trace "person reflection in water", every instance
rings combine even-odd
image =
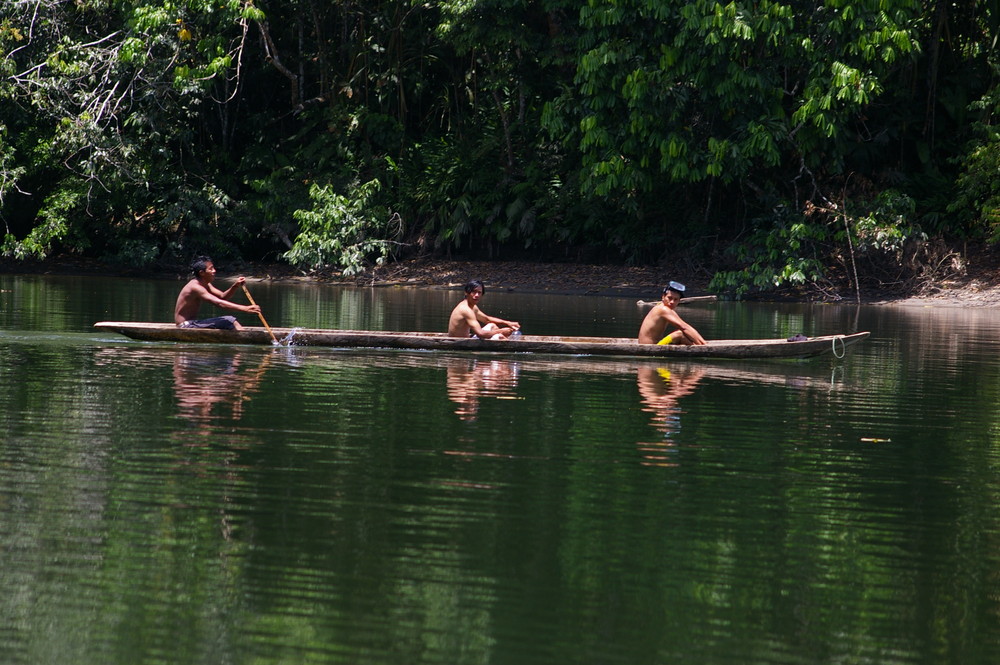
[[[471,422],[476,420],[479,410],[480,398],[484,396],[507,397],[513,394],[517,386],[519,371],[517,363],[497,360],[485,361],[457,359],[447,365],[447,389],[449,398],[456,406],[455,412],[461,420]]]
[[[241,451],[258,442],[243,434],[243,430],[221,421],[229,415],[234,422],[243,417],[245,403],[258,389],[273,354],[265,353],[258,364],[254,362],[255,354],[231,353],[204,351],[177,352],[173,362],[173,376],[178,415],[191,423],[192,430],[176,429],[172,435],[178,443],[178,461],[186,474],[217,478],[222,492],[215,498],[219,507],[219,527],[222,538],[228,541],[233,538],[233,499],[227,490],[244,482],[238,462]]]
[[[677,403],[680,398],[692,394],[706,372],[703,368],[695,367],[682,371],[671,371],[667,369],[647,366],[639,368],[637,379],[638,388],[643,404],[643,410],[653,414],[652,423],[658,430],[663,432],[662,440],[648,443],[638,442],[644,465],[665,466],[675,466],[676,462],[670,458],[676,447],[672,437],[680,427],[680,409]]]
[[[233,355],[204,352],[180,352],[175,355],[173,370],[175,392],[179,415],[202,427],[207,427],[212,420],[222,417],[217,411],[228,406],[233,421],[242,418],[244,402],[258,389],[270,359],[271,354],[265,354],[258,365],[248,370],[242,368],[242,354],[238,352]]]

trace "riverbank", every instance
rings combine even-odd
[[[317,279],[338,282],[352,282],[359,285],[396,286],[415,286],[458,289],[472,279],[482,280],[487,288],[512,292],[548,293],[574,295],[624,296],[658,298],[662,285],[671,280],[685,281],[690,295],[706,295],[709,275],[685,275],[664,268],[648,267],[504,261],[454,261],[425,258],[401,262],[349,278],[339,276],[321,277]]]
[[[219,279],[223,284],[228,276],[243,275],[250,281],[305,282],[386,288],[410,286],[431,288],[458,289],[472,279],[482,280],[489,289],[553,294],[657,297],[663,284],[670,280],[685,281],[691,295],[706,295],[710,274],[681,274],[666,268],[515,261],[466,261],[422,257],[397,262],[349,276],[333,270],[323,270],[306,273],[286,264],[238,263],[216,262]],[[42,261],[17,262],[0,259],[0,273],[117,276],[128,278],[183,280],[189,277],[182,270],[137,269],[72,258],[59,258]]]
[[[401,262],[356,276],[326,275],[286,278],[382,287],[414,286],[458,289],[471,279],[482,279],[489,288],[513,292],[634,297],[646,300],[658,300],[663,285],[672,279],[686,284],[688,296],[707,295],[711,275],[704,271],[689,272],[658,267],[647,267],[491,261],[451,261],[424,258]],[[1000,307],[1000,261],[988,250],[966,258],[962,271],[948,275],[947,279],[926,283],[908,291],[891,287],[863,290],[859,301],[864,304],[928,307]],[[817,293],[786,291],[767,295],[761,300],[856,302],[859,296],[845,288],[839,298]]]
[[[631,297],[656,301],[664,284],[671,280],[686,283],[688,296],[706,295],[710,275],[707,271],[646,266],[629,266],[511,261],[468,261],[421,257],[398,262],[349,277],[331,270],[307,274],[285,264],[228,264],[219,262],[220,281],[240,273],[252,281],[296,281],[386,288],[411,287],[459,289],[470,279],[480,279],[491,289],[512,292]],[[983,250],[966,257],[962,272],[908,291],[890,288],[862,291],[860,301],[865,304],[947,307],[1000,307],[1000,262],[993,251]],[[180,270],[140,270],[77,259],[62,258],[38,262],[16,262],[0,259],[0,272],[23,274],[98,275],[183,281],[187,276]],[[855,302],[857,297],[851,290],[841,290],[839,299],[828,294],[789,291],[767,295],[767,300]]]

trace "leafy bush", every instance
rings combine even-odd
[[[296,210],[293,215],[300,225],[300,231],[294,242],[293,248],[283,255],[293,265],[312,269],[320,269],[333,266],[342,268],[344,274],[351,275],[362,271],[371,260],[376,265],[382,265],[390,255],[402,230],[399,217],[371,204],[372,197],[381,187],[379,180],[372,180],[356,188],[352,199],[334,192],[332,186],[312,185],[309,192],[313,208]]]
[[[757,220],[754,230],[746,240],[735,245],[730,250],[735,256],[737,263],[745,265],[744,269],[718,272],[714,275],[708,288],[716,293],[726,293],[741,297],[752,291],[766,291],[785,286],[800,286],[826,279],[820,248],[823,243],[829,240],[830,231],[824,224],[812,222],[792,213],[786,208],[780,208],[773,218]]]
[[[948,212],[956,216],[973,235],[985,236],[990,243],[1000,242],[1000,180],[996,177],[1000,169],[1000,133],[994,130],[980,143],[971,148],[962,160],[962,172],[956,181],[956,195],[953,202],[948,206]]]
[[[78,232],[71,220],[75,215],[76,210],[85,199],[86,189],[79,180],[70,178],[60,184],[45,200],[38,214],[38,219],[35,225],[23,239],[19,240],[11,233],[7,233],[0,248],[0,253],[20,260],[29,258],[42,259],[47,257],[56,243],[60,243],[65,247],[76,249],[85,249],[89,244]]]
[[[759,220],[750,236],[730,249],[738,264],[745,265],[744,269],[718,272],[708,285],[711,290],[741,297],[753,291],[761,292],[786,287],[811,286],[825,291],[831,288],[830,267],[839,264],[848,281],[857,289],[861,283],[875,282],[879,284],[911,282],[927,272],[919,257],[927,237],[911,220],[916,210],[913,199],[894,190],[885,190],[871,201],[853,200],[834,207],[821,207],[809,204],[803,214],[791,212],[787,207],[780,208],[772,218]],[[846,210],[862,210],[858,216],[849,215]]]

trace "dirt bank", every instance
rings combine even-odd
[[[650,267],[541,263],[514,261],[458,261],[424,257],[400,262],[349,277],[331,271],[307,274],[283,264],[219,264],[219,279],[241,274],[252,280],[295,281],[380,287],[411,286],[458,289],[470,279],[482,279],[488,288],[516,292],[635,297],[639,299],[656,300],[664,284],[672,279],[685,283],[691,296],[708,294],[707,285],[711,276],[707,271]],[[890,288],[867,290],[861,294],[861,303],[909,306],[967,307],[1000,307],[1000,262],[990,250],[967,256],[964,273],[905,292]],[[187,278],[182,270],[168,271],[135,270],[76,259],[58,259],[29,263],[0,260],[0,273],[14,273],[99,275],[177,280]],[[767,299],[790,301],[831,300],[830,294],[816,292],[786,292],[770,295]],[[847,288],[840,291],[841,302],[856,302],[856,295]]]
[[[400,263],[350,278],[334,275],[311,277],[319,281],[379,286],[407,285],[458,289],[470,279],[482,279],[489,288],[509,291],[621,296],[657,300],[663,285],[670,280],[685,282],[690,296],[705,295],[711,275],[704,273],[689,274],[664,268],[593,265],[471,261],[447,261],[431,259],[419,259]],[[995,265],[996,260],[989,253],[968,261],[962,274],[949,276],[946,280],[928,282],[908,292],[895,288],[869,289],[862,292],[860,299],[863,304],[954,307],[1000,307],[1000,265]],[[790,301],[836,300],[827,293],[790,291],[768,295],[767,299]],[[857,295],[848,288],[840,292],[840,302],[857,302]]]
[[[539,293],[657,297],[663,284],[672,279],[685,281],[692,295],[707,293],[707,278],[701,279],[696,276],[675,274],[663,268],[494,261],[448,261],[432,259],[416,259],[398,263],[351,278],[335,276],[318,278],[338,282],[349,282],[361,285],[412,285],[458,289],[470,280],[481,279],[489,289]]]

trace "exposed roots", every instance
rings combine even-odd
[[[967,274],[968,267],[965,259],[958,253],[945,246],[943,242],[937,241],[920,243],[924,246],[913,256],[913,274],[911,278],[910,291],[917,295],[925,295],[931,291],[939,288],[941,284],[964,278]]]

